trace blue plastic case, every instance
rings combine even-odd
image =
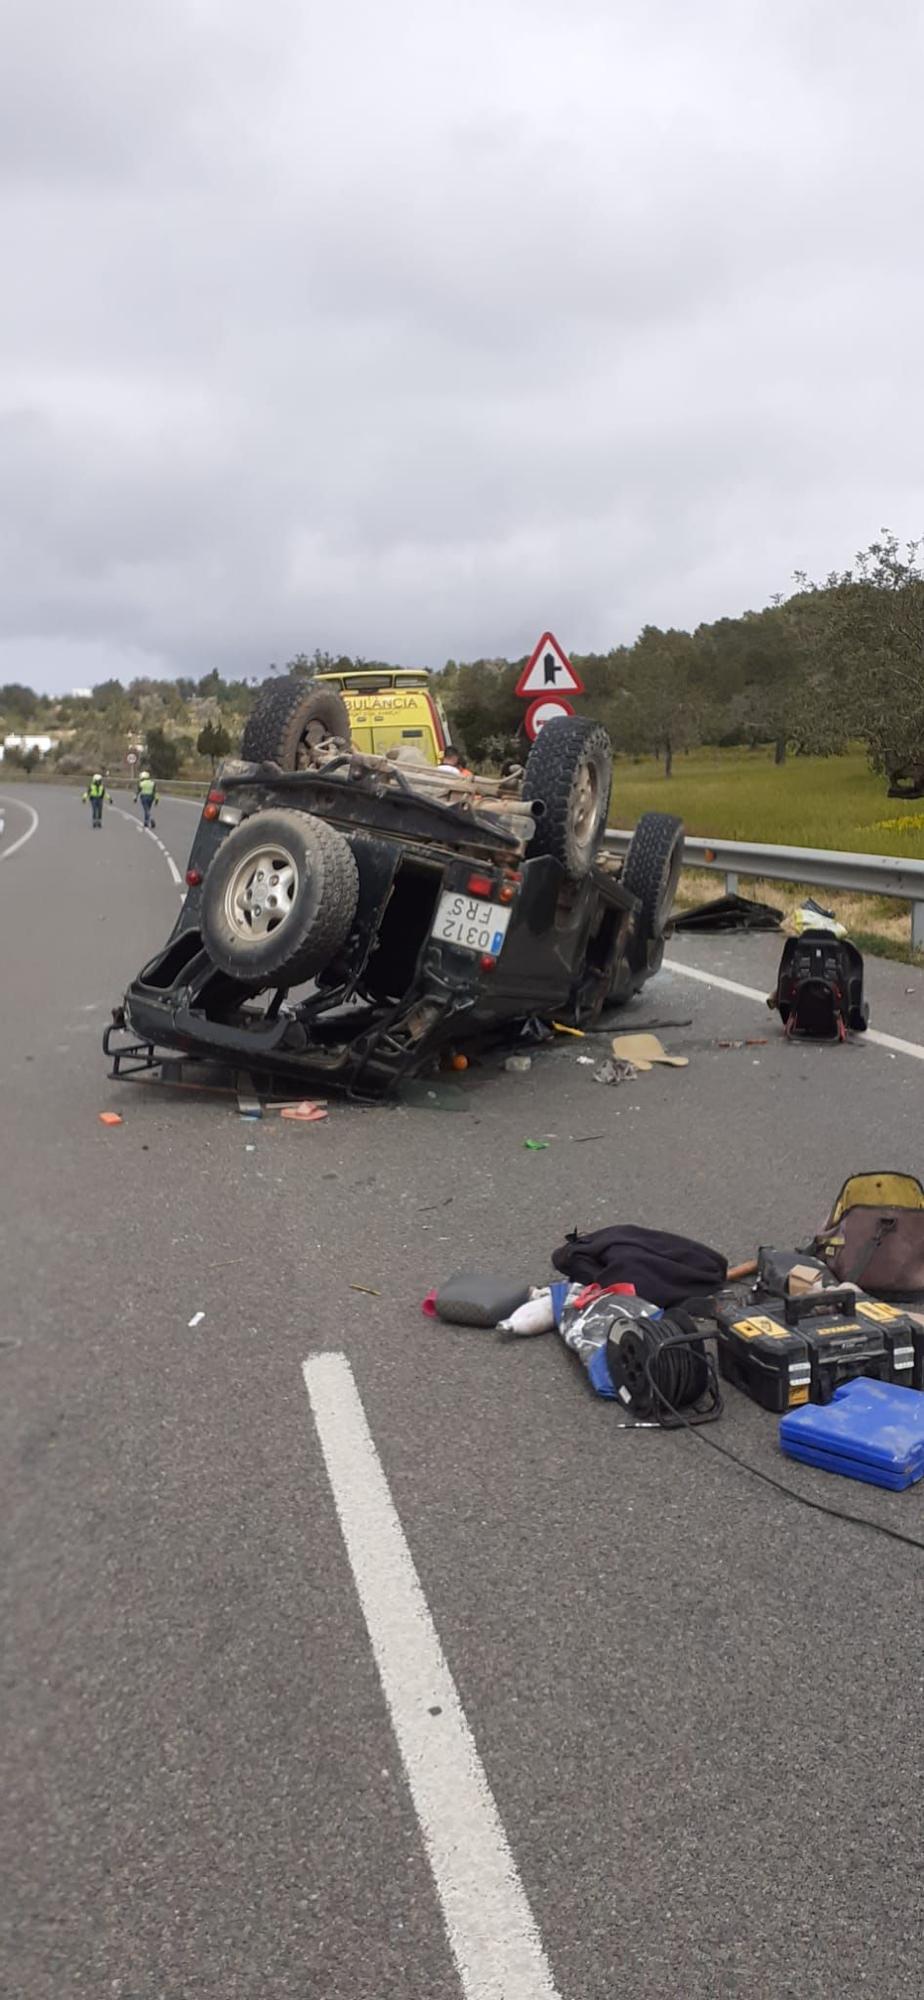
[[[838,1387],[828,1405],[809,1404],[786,1413],[779,1422],[780,1446],[787,1455],[829,1471],[892,1490],[901,1490],[924,1477],[924,1395],[915,1389],[861,1377]]]

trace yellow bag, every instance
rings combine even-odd
[[[924,1211],[924,1188],[919,1180],[910,1174],[894,1172],[859,1174],[850,1176],[844,1184],[834,1205],[830,1220],[835,1225],[848,1210],[855,1207],[876,1208],[884,1206]]]
[[[924,1291],[924,1188],[916,1177],[896,1171],[853,1175],[844,1183],[827,1224],[813,1245],[816,1254],[823,1258],[838,1282],[858,1284],[869,1293],[903,1297]]]

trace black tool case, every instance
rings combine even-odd
[[[852,1289],[830,1289],[796,1298],[761,1298],[749,1308],[719,1302],[716,1315],[720,1374],[768,1410],[779,1413],[807,1402],[828,1403],[839,1384],[862,1376],[924,1389],[924,1329],[895,1307],[856,1294]]]

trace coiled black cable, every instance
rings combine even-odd
[[[704,1343],[705,1337],[687,1313],[678,1310],[668,1316],[632,1319],[610,1333],[607,1342],[607,1360],[616,1395],[642,1418],[653,1418],[664,1428],[677,1428],[713,1421],[721,1414],[722,1402],[716,1366]]]

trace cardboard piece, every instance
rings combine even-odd
[[[679,1068],[688,1066],[688,1057],[668,1055],[656,1034],[648,1033],[626,1033],[615,1036],[612,1043],[612,1053],[617,1059],[629,1062],[640,1072],[649,1071],[655,1063]]]

